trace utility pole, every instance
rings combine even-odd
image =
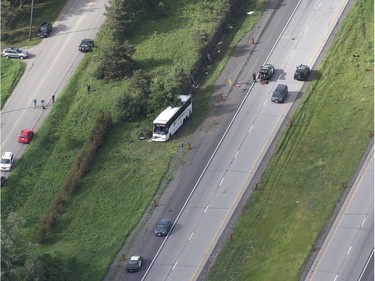
[[[33,17],[33,10],[34,0],[32,0],[31,7],[31,13],[30,20],[29,35],[29,40],[31,40],[32,27]]]

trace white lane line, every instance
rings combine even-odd
[[[308,31],[308,26],[307,26],[304,31],[303,33],[306,33],[307,29]]]
[[[204,211],[204,213],[206,213],[209,207],[209,205],[207,205]]]
[[[294,54],[294,50],[293,50],[290,56],[292,57]]]
[[[366,219],[366,218],[364,218],[361,224],[361,226],[362,228],[365,223]]]
[[[192,232],[188,240],[189,241],[190,241],[194,233],[195,232]]]
[[[239,152],[240,151],[237,151],[234,157],[235,158],[236,158]]]
[[[224,178],[222,178],[219,184],[220,187],[222,183],[224,179]]]
[[[347,250],[347,254],[348,256],[352,248],[352,246],[350,246],[348,252]]]
[[[176,261],[173,266],[172,269],[173,270],[177,264],[179,262],[177,261]]]
[[[336,281],[336,280],[338,276],[337,273],[334,279],[334,281]]]
[[[252,124],[248,132],[250,132],[252,130],[253,126]]]
[[[267,102],[267,98],[263,104],[263,108]]]
[[[279,80],[282,74],[280,74],[277,79],[278,80]]]

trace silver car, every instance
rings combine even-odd
[[[2,55],[3,56],[7,58],[17,58],[24,59],[28,57],[29,53],[26,51],[22,49],[11,47],[13,48],[7,48],[3,50]]]

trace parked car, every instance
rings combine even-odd
[[[284,102],[286,98],[288,93],[288,89],[287,85],[282,84],[278,84],[272,95],[271,101],[277,103],[282,103]]]
[[[49,33],[50,34],[52,30],[52,26],[49,22],[46,22],[42,23],[38,30],[37,35],[42,38],[46,38],[49,37]]]
[[[272,77],[274,73],[274,66],[271,64],[266,64],[261,67],[261,68],[258,75],[258,79],[262,80],[260,81],[271,80]]]
[[[302,65],[297,66],[294,75],[294,79],[298,80],[305,81],[310,72],[310,70],[309,66],[301,64]]]
[[[171,220],[167,218],[162,218],[156,226],[154,231],[155,235],[160,236],[167,236],[171,229],[172,225],[172,224]]]
[[[90,39],[83,39],[80,44],[79,47],[79,51],[84,52],[88,52],[92,51],[92,50],[94,46],[94,40]]]
[[[14,160],[14,156],[12,152],[3,152],[1,157],[0,164],[0,169],[3,171],[11,171],[13,164]]]
[[[128,260],[127,261],[126,270],[129,272],[138,272],[143,264],[144,260],[142,256],[133,256]]]
[[[34,131],[33,131],[30,129],[23,129],[18,137],[18,142],[22,143],[26,143],[26,144],[30,143],[30,142],[34,136]]]
[[[9,59],[10,58],[17,58],[24,59],[28,57],[29,55],[30,54],[26,51],[25,50],[13,47],[9,48],[5,48],[2,53],[2,57],[3,56]]]

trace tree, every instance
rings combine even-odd
[[[150,86],[149,79],[143,75],[141,71],[137,69],[134,73],[131,79],[129,79],[129,83],[128,87],[119,98],[117,102],[117,107],[123,120],[131,122],[139,120],[143,118],[147,115],[147,101],[150,91]]]
[[[153,79],[152,79],[150,88],[151,92],[148,104],[149,111],[152,112],[158,111],[162,108],[169,106],[177,106],[179,103],[178,95],[183,94],[183,90],[188,82],[189,81],[188,76],[181,66],[177,64],[168,71],[163,73],[157,73]]]
[[[14,14],[11,8],[11,4],[9,0],[2,0],[1,3],[1,37],[3,41],[4,34],[6,33],[9,24],[12,19]]]
[[[139,0],[110,0],[108,5],[105,6],[107,21],[108,29],[110,33],[113,40],[122,42],[125,40],[127,32],[130,30],[135,23],[136,17],[143,9],[143,1]]]
[[[121,79],[130,75],[133,71],[136,66],[135,62],[131,57],[135,52],[135,47],[126,41],[121,44],[111,40],[103,40],[103,43],[100,47],[100,62],[95,74],[98,79],[110,80]]]
[[[26,252],[29,248],[29,245],[23,240],[20,232],[22,228],[26,222],[24,218],[15,213],[10,213],[8,217],[2,222],[1,233],[1,280],[15,280],[15,277],[22,267],[26,259]]]

